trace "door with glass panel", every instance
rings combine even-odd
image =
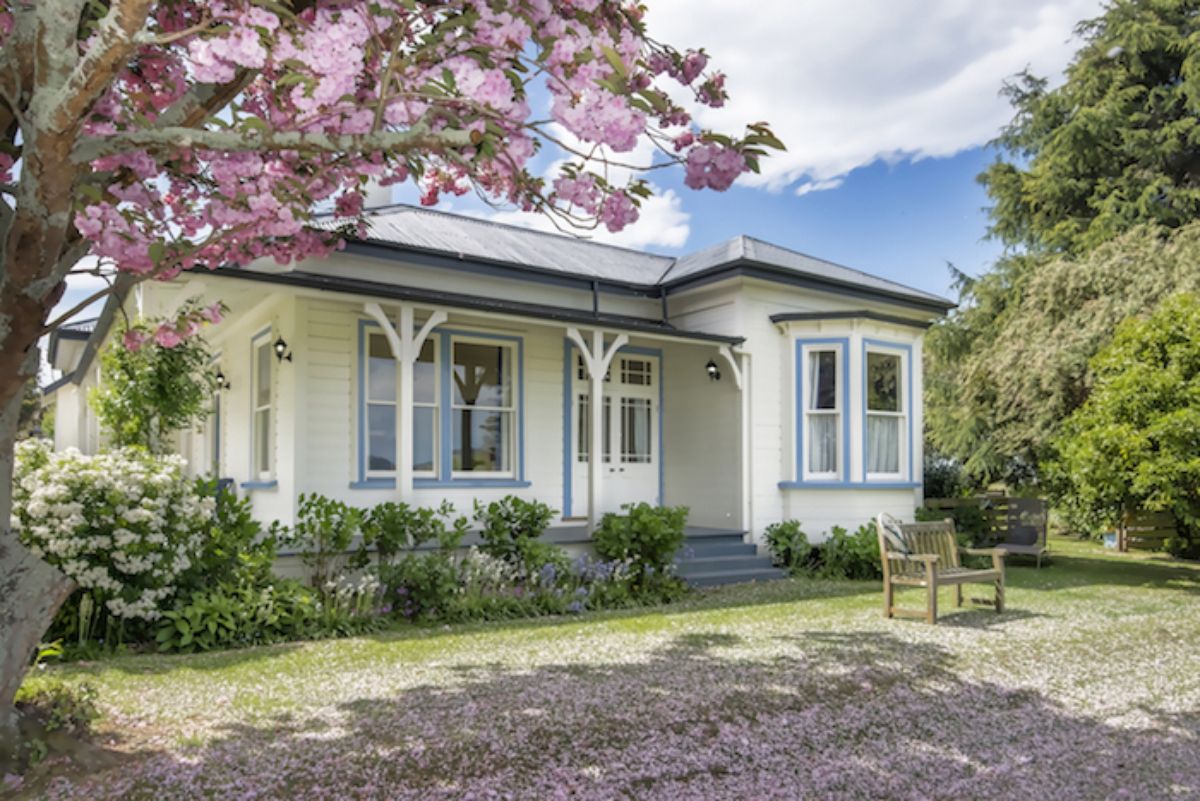
[[[659,387],[661,360],[656,355],[617,355],[605,380],[602,419],[603,512],[618,511],[622,504],[642,502],[657,503],[659,496]],[[572,447],[573,515],[586,515],[591,438],[590,383],[581,359],[577,358],[573,374]]]

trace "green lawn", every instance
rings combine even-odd
[[[1093,545],[1055,540],[1053,560],[1039,571],[1019,563],[1009,568],[1009,612],[955,611],[947,593],[942,624],[883,620],[879,585],[798,580],[714,590],[672,607],[531,622],[396,631],[370,637],[186,657],[130,657],[58,668],[62,675],[94,682],[104,704],[102,739],[123,755],[117,768],[87,773],[66,772],[32,791],[53,798],[340,798],[485,799],[995,798],[1100,799],[1200,798],[1200,568],[1161,558],[1112,555]]]

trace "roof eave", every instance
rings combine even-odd
[[[899,291],[894,292],[816,275],[803,273],[768,263],[749,259],[738,259],[666,282],[662,288],[668,293],[739,276],[758,278],[813,289],[906,306],[943,316],[958,305],[948,299],[914,295]]]

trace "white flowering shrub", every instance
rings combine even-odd
[[[198,494],[195,483],[184,474],[185,460],[175,456],[152,456],[137,449],[124,449],[89,457],[73,449],[56,454],[45,440],[28,440],[17,444],[14,483],[13,527],[23,542],[36,554],[57,567],[89,593],[111,616],[123,620],[155,621],[176,591],[175,580],[190,566],[201,545],[214,514],[215,500]]]

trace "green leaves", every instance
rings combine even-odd
[[[1197,141],[1194,136],[1199,105],[1200,21],[1191,2],[1122,0],[1107,7],[1102,17],[1081,26],[1087,41],[1076,55],[1064,84],[1048,91],[1046,80],[1024,73],[1005,89],[1016,113],[997,141],[1012,159],[998,161],[980,176],[993,200],[991,233],[1011,245],[1046,251],[1084,253],[1138,225],[1148,223],[1174,228],[1200,217],[1200,186],[1197,182]]]

